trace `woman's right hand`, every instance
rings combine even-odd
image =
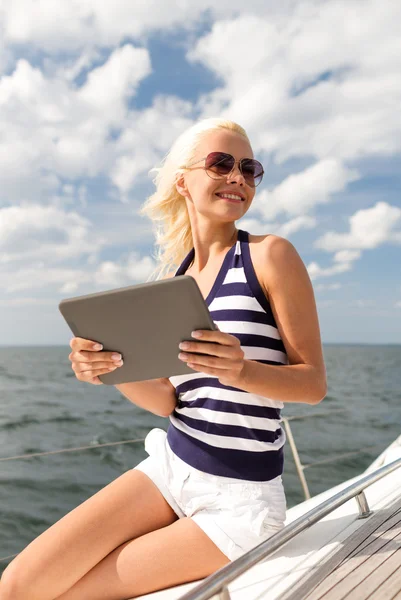
[[[98,376],[113,371],[120,366],[122,366],[121,354],[93,349],[97,342],[77,337],[73,337],[69,344],[72,350],[68,357],[72,364],[72,368],[78,380],[98,385],[102,385],[103,383]],[[117,354],[119,358],[115,360],[112,358],[113,354]]]

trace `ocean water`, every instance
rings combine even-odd
[[[169,421],[135,406],[112,386],[94,386],[76,380],[68,359],[69,347],[42,347],[0,347],[0,574],[11,560],[10,556],[16,554],[51,525],[102,488],[147,457],[142,443],[147,433],[153,426],[167,429]],[[401,345],[323,345],[328,379],[328,393],[324,401],[316,406],[297,403],[286,403],[282,416],[309,416],[290,422],[301,460],[305,464],[330,460],[307,468],[305,474],[312,496],[362,472],[401,432]],[[304,499],[288,442],[286,446],[284,481],[288,508]],[[45,456],[12,460],[1,459],[38,452],[48,452],[89,445],[87,450],[50,454]],[[124,440],[139,440],[138,442],[97,448],[93,445]],[[344,458],[344,453],[360,452]]]

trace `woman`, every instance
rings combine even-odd
[[[115,386],[133,402],[155,413],[170,417],[168,433],[156,428],[149,433],[144,446],[150,456],[62,518],[30,544],[7,568],[0,583],[0,600],[121,600],[208,576],[279,530],[285,520],[285,500],[282,483],[284,433],[279,425],[280,410],[285,402],[319,403],[326,395],[326,378],[313,291],[308,274],[296,250],[287,240],[271,234],[254,236],[236,228],[235,222],[247,213],[264,172],[260,163],[255,161],[247,134],[238,124],[220,119],[208,119],[198,123],[178,137],[156,178],[157,188],[141,211],[161,223],[156,233],[159,246],[159,275],[191,275],[198,283],[218,330],[201,332],[179,356],[192,367],[194,374]],[[99,384],[98,375],[117,368],[109,352],[95,351],[93,340],[72,339],[70,359],[78,380]]]

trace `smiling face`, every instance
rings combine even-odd
[[[248,211],[255,194],[255,188],[249,187],[239,169],[239,164],[237,163],[231,173],[218,179],[212,179],[204,169],[205,161],[203,160],[190,167],[177,181],[177,191],[186,198],[189,214],[194,216],[194,212],[221,222],[231,222],[239,219]],[[226,130],[211,131],[201,142],[198,147],[194,161],[205,157],[212,152],[223,152],[231,154],[237,161],[243,158],[253,158],[252,148],[246,138],[237,133]],[[232,195],[240,194],[244,199],[240,201],[225,199],[221,193],[229,191]]]

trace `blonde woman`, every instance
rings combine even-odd
[[[317,314],[312,286],[304,264],[291,243],[275,234],[253,235],[236,227],[236,222],[249,210],[263,175],[263,166],[254,158],[251,145],[244,128],[229,120],[211,119],[198,122],[177,139],[157,173],[156,190],[141,209],[157,224],[158,278],[189,274],[196,280],[219,330],[199,332],[187,346],[176,350],[194,372],[188,375],[115,386],[132,402],[156,414],[170,418],[168,432],[155,428],[147,436],[145,446],[149,457],[105,487],[39,536],[7,567],[0,584],[0,600],[122,600],[208,576],[282,528],[285,518],[285,499],[282,482],[284,433],[280,425],[280,410],[286,402],[317,404],[326,395],[326,379]],[[70,359],[78,380],[100,385],[99,375],[119,367],[111,353],[94,349],[94,340],[72,339]]]

